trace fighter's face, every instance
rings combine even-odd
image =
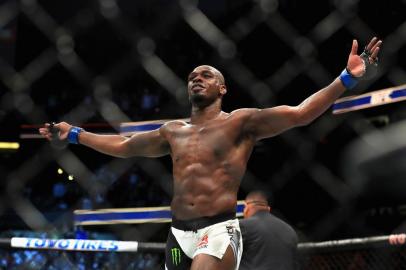
[[[190,73],[188,77],[188,92],[190,101],[194,104],[199,104],[210,103],[225,94],[225,86],[221,82],[218,75],[217,71],[209,66],[199,66]]]

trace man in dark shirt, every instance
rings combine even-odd
[[[291,226],[281,220],[270,213],[270,207],[268,204],[267,197],[262,191],[255,191],[248,194],[245,200],[244,219],[240,221],[240,225],[243,241],[243,253],[239,270],[283,270],[298,269],[297,246],[298,239],[296,233]]]

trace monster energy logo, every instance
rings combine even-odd
[[[178,266],[181,262],[181,252],[179,248],[172,248],[171,251],[173,265]]]

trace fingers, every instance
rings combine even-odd
[[[351,53],[349,54],[353,55],[357,55],[358,48],[358,44],[357,40],[354,39],[352,45]]]
[[[382,41],[380,40],[372,47],[371,52],[371,57],[372,59],[376,59],[378,54],[380,50],[381,44],[382,46]]]
[[[50,124],[46,123],[48,124],[45,124],[45,127],[39,129],[39,133],[44,137],[49,140],[52,140],[52,134],[49,129]]]
[[[51,134],[48,130],[44,128],[40,128],[39,131],[40,134],[45,137],[50,137],[51,135]]]
[[[57,127],[57,123],[56,125],[53,121],[52,123],[45,123],[43,128],[40,128],[40,130],[43,129],[49,130],[47,131],[49,132],[53,131],[51,130]]]
[[[370,42],[365,48],[365,49],[368,53],[372,55],[377,49],[378,47],[378,51],[381,46],[382,42],[382,40],[380,40],[376,37],[374,37]]]
[[[375,50],[381,46],[382,42],[383,41],[379,40],[371,47],[372,48],[368,50],[372,53],[375,51],[373,50]]]
[[[47,128],[41,128],[40,127],[39,132],[41,135],[45,135],[49,132]]]
[[[44,137],[49,140],[52,140],[55,132],[55,130],[57,130],[59,126],[59,124],[55,124],[54,122],[50,123],[45,123],[44,126],[45,127],[39,128],[39,133]]]
[[[377,56],[380,50],[380,47],[376,47],[373,52],[372,51],[371,57],[373,61],[377,60]]]
[[[373,37],[369,44],[367,45],[365,49],[366,49],[366,50],[371,52],[374,46],[377,42],[377,37]]]
[[[40,135],[41,134],[43,134],[50,133],[50,129],[51,125],[50,123],[46,123],[45,122],[44,127],[39,128]]]
[[[377,61],[377,56],[380,50],[381,44],[382,46],[382,41],[377,39],[378,38],[374,37],[365,49],[369,54],[370,55],[369,59],[370,63],[373,63]]]
[[[45,129],[46,128],[50,131],[52,132],[52,130],[60,130],[61,126],[61,123],[57,123],[53,122],[51,123],[45,123],[44,127],[45,125]]]

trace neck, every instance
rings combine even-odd
[[[213,119],[217,117],[221,114],[221,100],[219,99],[207,106],[199,106],[194,104],[192,105],[191,120],[191,124],[201,124],[205,122]]]

